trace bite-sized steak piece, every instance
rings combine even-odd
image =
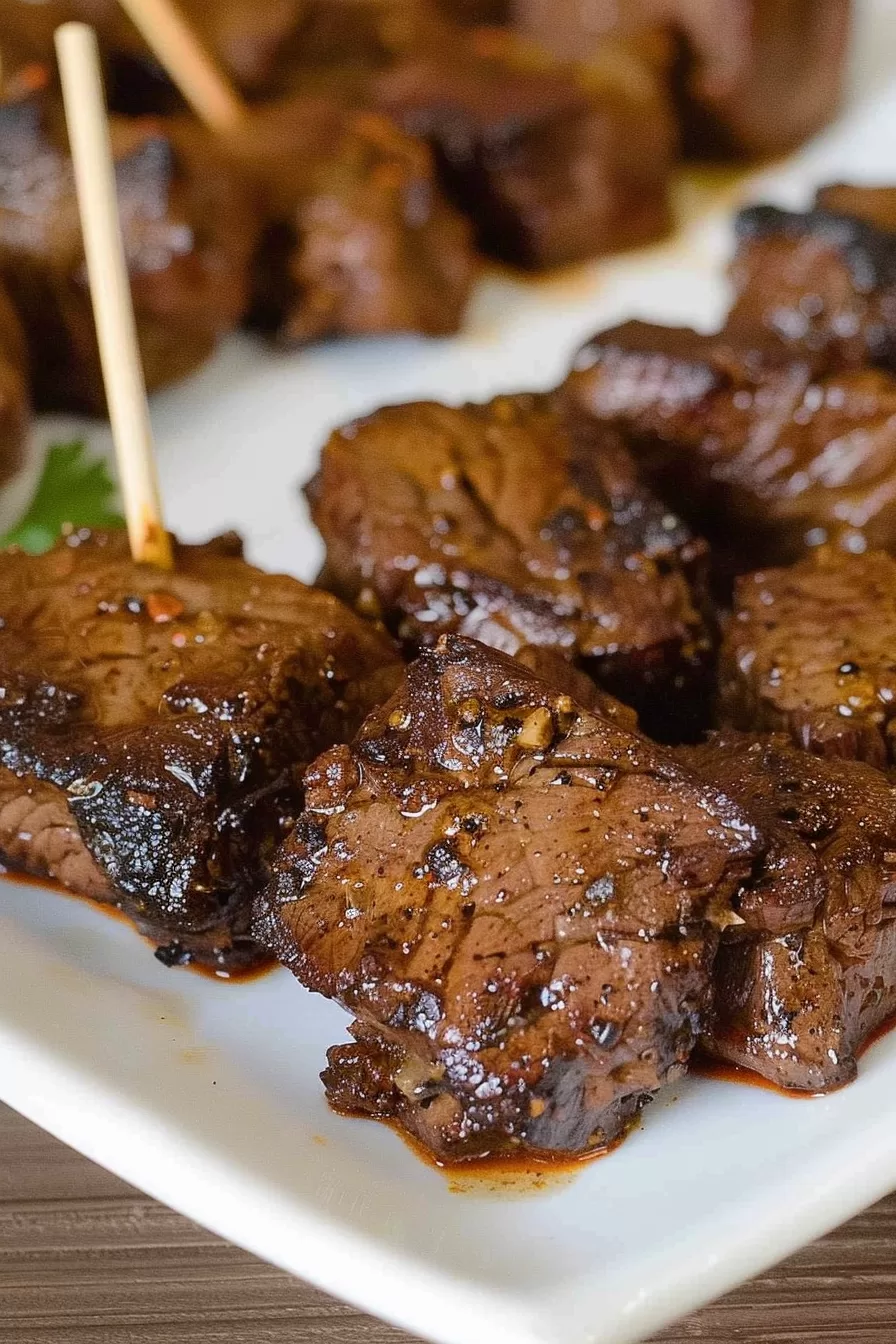
[[[520,665],[474,641],[448,635],[411,665],[394,697],[369,717],[353,744],[328,751],[305,774],[306,812],[276,858],[272,883],[257,907],[256,934],[308,987],[335,999],[355,1015],[353,1044],[332,1048],[323,1081],[337,1109],[396,1119],[439,1157],[461,1159],[515,1148],[580,1153],[608,1144],[653,1092],[682,1073],[701,1026],[718,928],[730,918],[730,901],[759,847],[757,833],[734,803],[700,784],[656,746],[624,724],[586,710]]]
[[[221,969],[245,964],[260,955],[248,932],[250,897],[265,876],[267,858],[300,803],[300,771],[321,749],[352,734],[365,713],[394,688],[398,665],[390,642],[328,595],[245,564],[235,537],[176,549],[176,570],[170,574],[131,562],[125,535],[74,533],[43,557],[10,551],[0,556],[0,854],[5,862],[121,908],[157,944],[166,961],[195,960]]]
[[[762,565],[790,563],[811,547],[830,540],[843,547],[896,547],[896,378],[880,369],[858,369],[827,375],[814,371],[812,359],[795,355],[768,336],[763,344],[740,346],[725,332],[713,335],[631,321],[597,336],[580,351],[565,388],[578,404],[600,421],[622,428],[639,466],[656,492],[711,541],[722,570],[740,572]]]
[[[816,208],[850,216],[865,220],[886,232],[896,233],[896,186],[872,186],[842,183],[836,183],[820,188],[816,195],[815,202]]]
[[[736,220],[737,248],[730,272],[736,297],[725,330],[737,342],[753,342],[769,332],[799,354],[820,355],[832,369],[853,368],[869,363],[896,370],[896,233],[856,214],[839,213],[829,206],[798,214],[763,204],[741,211]]]
[[[528,48],[519,49],[512,33],[492,30],[475,38],[462,33],[437,46],[424,44],[403,54],[371,84],[373,103],[410,133],[425,138],[433,146],[444,185],[455,203],[473,219],[480,248],[504,261],[533,268],[569,263],[657,239],[672,227],[667,187],[677,141],[669,105],[650,67],[626,51],[606,60],[588,81],[579,81],[568,69],[535,63]]]
[[[186,118],[161,120],[114,117],[110,123],[124,238],[146,380],[150,390],[185,376],[209,356],[219,338],[238,325],[249,299],[250,264],[257,234],[255,211],[211,136]],[[103,412],[105,398],[86,272],[78,209],[61,105],[49,95],[39,95],[0,105],[0,271],[23,322],[28,344],[37,409]]]
[[[734,611],[724,637],[721,672],[721,709],[724,721],[743,730],[785,730],[799,746],[823,756],[858,758],[882,768],[896,761],[893,720],[896,710],[896,561],[884,553],[849,555],[824,547],[792,567],[755,573],[741,578],[736,585]]]
[[[454,333],[460,325],[477,270],[470,226],[442,195],[428,146],[406,135],[379,114],[348,110],[334,97],[302,94],[263,106],[237,128],[226,143],[231,156],[254,184],[271,223],[257,258],[253,323],[275,333],[288,344],[334,335],[413,332],[436,336]]]
[[[842,94],[851,17],[851,0],[617,0],[613,3],[591,3],[587,0],[510,0],[516,26],[565,60],[589,62],[609,38],[655,42],[658,60],[671,82],[682,124],[686,151],[692,155],[766,155],[791,149],[826,123],[836,113]]]
[[[863,762],[818,758],[800,750],[784,736],[750,737],[730,730],[713,736],[705,746],[681,749],[677,759],[744,810],[768,838],[768,848],[736,907],[742,922],[725,930],[715,964],[713,1008],[706,1021],[702,1043],[713,1055],[756,1071],[781,1087],[817,1092],[845,1084],[856,1075],[856,1054],[863,1041],[896,1011],[896,787],[884,774]]]
[[[576,661],[602,685],[637,709],[647,732],[673,738],[696,732],[707,707],[711,642],[700,613],[704,548],[643,486],[616,432],[597,429],[559,397],[520,395],[457,409],[428,402],[383,409],[334,433],[324,448],[320,471],[307,488],[312,515],[328,547],[322,582],[363,611],[378,613],[410,649],[431,644],[447,631],[472,636],[511,654],[527,643],[555,648]]]

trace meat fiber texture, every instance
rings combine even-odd
[[[791,349],[771,332],[752,332],[748,340],[729,329],[713,336],[634,321],[596,335],[579,353],[565,387],[567,395],[601,423],[620,429],[650,486],[713,544],[719,569],[736,572],[797,560],[806,550],[829,540],[848,551],[896,547],[896,378],[882,369],[862,368],[830,373],[810,349]]]
[[[761,845],[756,831],[736,804],[702,784],[621,718],[590,711],[516,662],[471,640],[448,635],[410,666],[396,695],[368,718],[354,742],[325,753],[305,774],[306,811],[277,857],[272,882],[256,908],[255,934],[310,988],[335,999],[355,1016],[352,1044],[332,1048],[323,1080],[336,1109],[395,1119],[443,1160],[525,1149],[579,1154],[611,1143],[655,1090],[681,1075],[702,1025],[718,928],[730,919],[730,903]]]
[[[802,748],[823,756],[861,759],[882,769],[894,764],[894,715],[896,711],[896,671],[892,655],[896,636],[896,560],[880,552],[849,556],[824,547],[790,568],[761,571],[743,577],[736,586],[734,610],[725,634],[720,671],[722,719],[740,729],[784,731]]]
[[[323,582],[365,612],[379,613],[410,650],[431,644],[443,633],[467,634],[511,654],[526,644],[554,648],[577,662],[605,688],[637,709],[648,732],[670,740],[693,736],[708,708],[712,642],[702,615],[704,546],[644,487],[618,434],[597,429],[561,398],[525,395],[457,409],[430,402],[385,409],[334,432],[323,451],[320,471],[307,489],[312,515],[328,546]]]
[[[248,934],[249,897],[265,877],[267,857],[301,803],[300,771],[321,749],[353,732],[366,712],[396,684],[396,658],[390,642],[330,597],[284,576],[267,575],[243,562],[235,538],[176,549],[176,571],[165,573],[131,562],[124,534],[73,534],[43,557],[8,551],[0,559],[0,852],[4,862],[123,909],[157,945],[168,962],[198,960],[221,970],[251,961],[259,955]]]
[[[816,1092],[838,1087],[855,1077],[857,1051],[870,1034],[896,1011],[896,788],[887,776],[863,762],[814,756],[797,748],[786,736],[749,736],[726,729],[701,747],[681,749],[677,758],[745,810],[768,838],[768,848],[736,905],[739,922],[726,929],[715,965],[713,1004],[704,1029],[703,1044],[714,1056],[754,1070],[782,1088]]]

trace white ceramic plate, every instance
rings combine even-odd
[[[824,1100],[793,1101],[753,1088],[694,1079],[648,1109],[641,1128],[613,1155],[527,1193],[471,1182],[456,1190],[385,1128],[329,1113],[317,1077],[327,1046],[343,1038],[345,1019],[337,1008],[304,992],[284,970],[251,984],[228,986],[162,967],[130,929],[72,900],[31,886],[0,883],[0,1098],[117,1174],[243,1247],[438,1344],[614,1344],[639,1339],[772,1263],[896,1186],[896,1035],[873,1047],[854,1086]],[[739,195],[802,204],[815,184],[838,178],[896,179],[896,3],[879,0],[864,7],[856,57],[856,92],[842,121],[793,161],[738,186],[694,179],[680,188],[686,224],[674,243],[528,288],[497,278],[482,284],[463,337],[442,343],[402,340],[329,345],[299,355],[275,356],[237,340],[191,383],[159,398],[154,406],[164,487],[172,525],[189,539],[232,525],[246,534],[252,559],[311,578],[320,552],[294,487],[312,471],[326,429],[377,404],[429,395],[457,401],[559,380],[578,341],[594,329],[632,315],[711,326],[725,307],[719,268],[729,246],[728,212]],[[10,512],[29,484],[26,478],[3,506]],[[41,425],[43,443],[69,425]],[[90,439],[103,449],[106,435],[93,426]]]

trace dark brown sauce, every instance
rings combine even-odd
[[[691,1058],[689,1069],[690,1075],[759,1088],[793,1100],[813,1099],[824,1096],[837,1089],[829,1089],[825,1092],[798,1091],[784,1088],[750,1069],[724,1061],[718,1060],[699,1052]]]
[[[860,1058],[872,1047],[896,1028],[896,1014],[887,1018],[877,1027],[872,1031],[856,1050],[856,1056]]]
[[[20,885],[27,885],[51,890],[57,894],[85,904],[106,917],[115,919],[126,925],[154,952],[157,945],[153,940],[141,934],[127,914],[116,906],[72,891],[53,878],[37,876],[0,865],[0,881],[7,880]],[[248,967],[237,967],[230,969],[219,969],[193,961],[174,967],[221,983],[249,983],[265,977],[279,966],[274,958],[267,958]]]

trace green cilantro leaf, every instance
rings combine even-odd
[[[48,450],[40,478],[28,509],[17,525],[0,538],[0,547],[15,545],[32,554],[42,553],[52,546],[65,526],[116,529],[125,524],[114,508],[117,490],[102,459],[88,459],[83,440],[53,445]]]

